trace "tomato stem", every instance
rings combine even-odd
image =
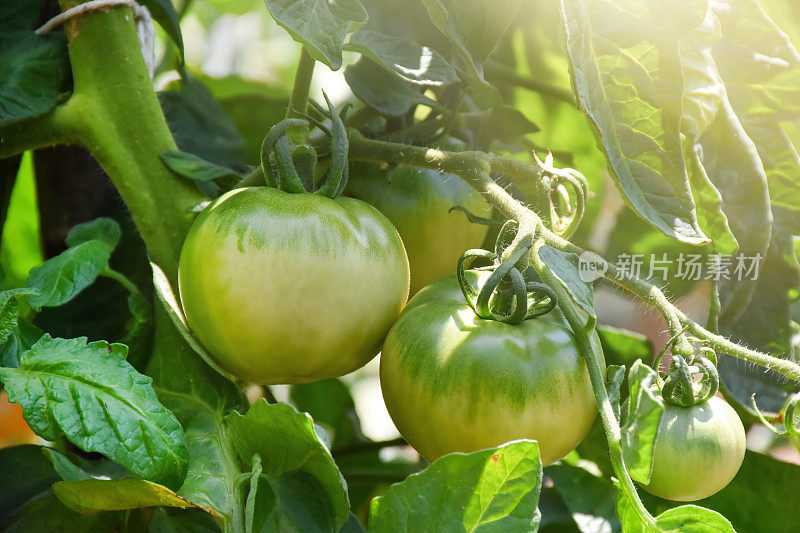
[[[622,490],[629,499],[636,513],[645,525],[655,528],[656,524],[655,519],[647,510],[639,497],[632,479],[626,468],[622,455],[621,430],[608,394],[599,358],[600,354],[596,354],[591,345],[589,334],[594,327],[596,319],[593,315],[584,319],[576,310],[568,293],[561,283],[544,263],[537,252],[546,243],[540,238],[534,243],[531,258],[534,267],[542,279],[555,293],[559,306],[575,335],[581,355],[587,366],[597,406],[606,435],[612,466],[622,486]]]
[[[287,109],[286,118],[301,118],[306,114],[308,99],[316,61],[303,46],[301,52],[295,76],[293,89]]]

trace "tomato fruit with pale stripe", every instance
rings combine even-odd
[[[220,197],[197,217],[184,243],[179,264],[180,296],[189,327],[223,369],[242,379],[260,384],[299,383],[340,376],[361,367],[376,355],[385,336],[407,300],[409,285],[409,268],[402,241],[391,223],[375,208],[359,200],[342,197],[335,199],[313,194],[291,194],[272,187],[238,188]]]
[[[509,441],[524,438],[538,440],[543,465],[550,464],[570,452],[587,434],[597,414],[595,401],[587,368],[579,353],[576,338],[559,309],[515,325],[478,318],[464,299],[454,275],[440,280],[422,290],[413,298],[387,336],[382,352],[380,370],[381,385],[387,409],[401,434],[429,462],[450,452],[470,452],[500,445]],[[474,286],[485,279],[489,273],[466,271]],[[593,331],[590,341],[597,354],[603,354],[598,337]]]

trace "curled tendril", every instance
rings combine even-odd
[[[540,211],[547,220],[545,221],[552,230],[559,235],[568,239],[575,233],[584,215],[586,200],[589,193],[588,183],[585,177],[578,171],[570,168],[559,169],[554,166],[552,156],[549,152],[544,161],[540,160],[534,151],[533,155],[536,163],[544,171],[540,185],[541,189],[540,200]],[[572,205],[569,188],[575,198],[575,205]]]
[[[504,260],[500,259],[506,246],[501,243],[498,247],[500,253],[479,249],[468,250],[459,259],[456,270],[458,281],[465,299],[479,318],[513,324],[518,324],[524,321],[550,312],[556,305],[556,295],[546,284],[526,279],[527,256],[530,252],[531,245],[520,245]],[[482,286],[478,290],[467,280],[466,271],[476,260],[493,261],[493,272]],[[498,240],[499,244],[503,235],[502,229]]]
[[[261,165],[268,186],[277,187],[284,191],[294,193],[308,192],[334,198],[341,195],[346,185],[348,174],[348,160],[349,144],[343,118],[347,108],[343,110],[341,115],[337,113],[333,105],[325,93],[323,94],[329,109],[331,124],[330,130],[309,114],[304,118],[287,118],[272,127],[262,143]],[[290,129],[296,127],[309,127],[310,123],[314,125],[330,138],[330,162],[328,168],[319,185],[315,188],[313,181],[313,169],[302,168],[302,175],[298,173],[293,156],[298,147],[291,145],[287,134]],[[305,162],[316,159],[316,155],[312,158],[310,152],[307,157],[300,158]]]
[[[690,366],[682,355],[673,355],[671,368],[662,388],[662,396],[665,401],[679,406],[690,406],[705,402],[717,393],[719,386],[719,374],[713,362],[702,353],[694,358]],[[700,373],[700,381],[695,381],[692,377]]]

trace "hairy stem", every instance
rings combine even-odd
[[[109,176],[125,202],[144,241],[152,261],[160,265],[173,284],[177,282],[177,268],[181,245],[193,218],[189,208],[207,198],[190,182],[179,179],[164,166],[159,157],[164,151],[175,150],[176,146],[164,118],[141,53],[131,10],[126,5],[105,10],[88,12],[67,22],[65,27],[74,82],[74,92],[69,101],[44,117],[20,125],[14,133],[11,144],[24,149],[62,142],[78,142],[88,148]],[[62,8],[66,9],[75,4],[69,0],[62,0]]]
[[[568,293],[561,283],[539,257],[539,250],[545,243],[539,238],[534,245],[531,255],[532,264],[544,282],[555,292],[558,304],[575,335],[581,355],[585,361],[589,374],[597,407],[602,421],[607,440],[611,464],[633,508],[643,523],[655,529],[655,520],[649,513],[639,497],[634,484],[627,470],[622,455],[621,430],[605,386],[605,377],[600,361],[601,354],[596,354],[591,345],[589,334],[594,329],[595,317],[583,318],[576,309]]]
[[[536,232],[544,243],[562,251],[579,255],[585,250],[545,228],[537,214],[524,206],[493,180],[489,173],[501,173],[513,180],[540,180],[544,170],[538,166],[495,154],[480,152],[449,152],[431,148],[368,139],[356,130],[349,130],[350,146],[350,158],[356,160],[383,161],[395,164],[405,164],[457,174],[479,192],[508,219],[516,220],[520,226],[519,232]],[[689,319],[669,301],[659,288],[636,277],[622,274],[613,265],[609,264],[604,276],[617,286],[641,299],[659,312],[667,323],[672,335],[676,336],[675,353],[690,354],[692,348],[682,331],[685,324],[691,324],[690,330],[693,335],[708,342],[717,351],[752,362],[775,371],[790,379],[800,382],[800,365],[788,360],[751,350],[709,332]]]

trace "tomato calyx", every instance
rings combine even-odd
[[[576,231],[583,217],[587,197],[589,192],[587,179],[580,173],[574,169],[566,168],[561,169],[554,166],[552,153],[548,153],[544,161],[540,160],[534,151],[533,156],[538,166],[543,170],[539,183],[536,211],[540,214],[545,225],[561,237],[569,239]],[[570,190],[574,196],[574,205],[571,198]]]
[[[326,94],[322,93],[328,106],[331,123],[330,129],[314,118],[307,115],[303,118],[287,118],[272,127],[262,143],[261,166],[267,185],[291,193],[310,193],[332,198],[340,197],[347,183],[349,143],[343,117],[338,113]],[[312,125],[320,129],[330,140],[330,160],[327,170],[319,183],[315,183],[315,171],[317,160],[317,151],[309,144],[293,144],[289,138],[290,131],[299,128],[308,128]]]
[[[672,404],[687,407],[703,403],[715,395],[719,388],[719,375],[715,365],[704,355],[695,356],[692,361],[692,365],[688,364],[685,358],[679,354],[672,357],[672,363],[669,374],[662,388],[662,396],[664,401]],[[697,382],[692,377],[700,373],[700,378]]]
[[[532,244],[528,238],[517,244],[509,254],[505,254],[509,235],[513,234],[517,224],[510,220],[501,229],[494,252],[481,249],[467,250],[457,261],[456,275],[464,297],[477,316],[483,319],[515,324],[546,314],[553,310],[557,304],[556,295],[552,289],[540,281],[528,261]],[[467,278],[466,272],[476,260],[490,261],[492,273],[483,285],[479,288],[474,287]]]

